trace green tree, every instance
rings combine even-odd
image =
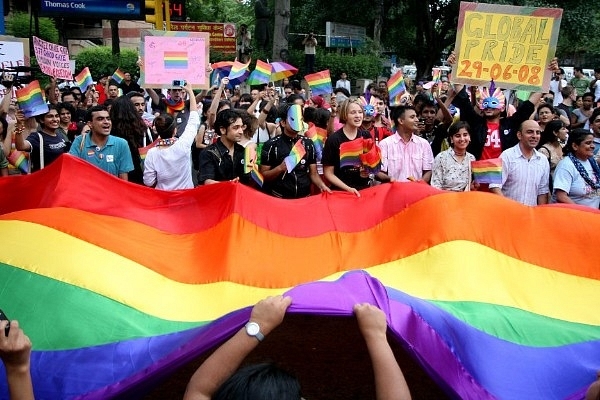
[[[76,57],[76,70],[77,72],[87,66],[90,70],[95,80],[102,75],[112,75],[117,68],[120,68],[124,71],[129,72],[133,75],[139,75],[139,68],[137,64],[138,55],[136,50],[130,49],[125,49],[121,51],[119,55],[113,55],[111,47],[105,46],[90,48],[82,50]]]
[[[19,12],[14,12],[11,17],[6,19],[6,33],[15,37],[28,38],[35,34],[34,30],[30,31],[30,14]],[[49,18],[38,18],[40,31],[39,36],[43,40],[54,43],[58,43],[59,39],[59,33],[53,20]]]

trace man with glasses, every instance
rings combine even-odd
[[[502,184],[489,184],[490,192],[510,198],[525,205],[533,206],[548,203],[550,166],[547,157],[536,150],[541,136],[541,130],[538,123],[533,120],[526,120],[521,125],[517,133],[519,141],[516,145],[502,152],[501,156],[502,162]]]

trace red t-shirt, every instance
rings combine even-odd
[[[487,129],[488,127],[486,141],[483,148],[482,154],[480,159],[483,160],[497,158],[499,158],[502,152],[501,142],[499,129],[500,123],[493,123],[487,122]]]

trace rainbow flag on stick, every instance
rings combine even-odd
[[[253,180],[261,187],[263,186],[264,182],[264,178],[256,166],[250,170],[250,175]]]
[[[291,150],[289,155],[284,159],[285,165],[286,163],[288,173],[292,171],[296,167],[300,161],[306,154],[306,150],[302,143],[300,138],[294,145]]]
[[[19,107],[24,113],[25,117],[27,118],[47,113],[49,109],[43,97],[39,83],[36,79],[23,88],[17,90],[16,94]]]
[[[441,79],[441,69],[439,68],[432,68],[432,72],[433,80],[432,78],[433,83],[439,83]]]
[[[17,150],[13,150],[8,156],[7,158],[10,164],[17,168],[24,173],[28,173],[29,170],[26,153]]]
[[[185,51],[165,51],[163,56],[164,64],[164,69],[188,69],[188,53]]]
[[[113,80],[118,84],[119,84],[124,80],[125,74],[120,68],[117,68],[117,69],[113,74],[111,78]]]
[[[333,92],[329,69],[312,74],[306,75],[305,78],[312,92],[312,95],[318,96],[319,95],[325,95],[330,94]]]
[[[270,80],[270,78],[272,71],[271,65],[261,60],[257,60],[255,69],[251,72],[247,82],[249,85],[253,85],[268,84]]]
[[[404,80],[402,71],[400,70],[389,79],[387,83],[390,101],[390,106],[395,106],[400,104],[400,98],[405,91],[406,93],[406,85]]]
[[[377,145],[373,144],[368,151],[360,155],[359,156],[363,166],[371,173],[375,174],[379,172],[381,169],[382,162],[381,151]]]
[[[478,183],[493,184],[502,184],[502,158],[495,158],[491,159],[476,161],[472,161],[471,165],[472,171],[474,177],[474,181]]]
[[[315,148],[316,155],[317,161],[320,161],[322,157],[322,153],[327,135],[327,130],[322,128],[318,127],[312,123],[309,123],[309,129],[305,132],[305,136],[313,141],[313,144]]]
[[[237,80],[238,84],[242,82],[247,78],[249,74],[248,69],[250,61],[245,64],[238,61],[234,61],[230,71],[228,77],[230,81]]]
[[[86,91],[89,86],[93,84],[93,80],[90,71],[88,67],[85,67],[79,74],[75,76],[75,82],[78,87],[83,91]]]
[[[342,143],[340,146],[340,167],[360,167],[362,163],[360,156],[363,152],[363,138],[359,138],[351,141]]]

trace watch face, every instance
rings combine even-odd
[[[246,331],[248,335],[254,336],[258,334],[260,330],[259,326],[257,323],[251,322],[246,325]]]

